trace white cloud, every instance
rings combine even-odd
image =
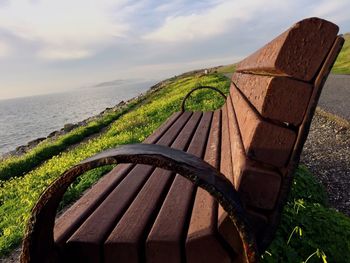
[[[164,24],[159,28],[143,37],[145,39],[155,41],[174,42],[185,41],[189,41],[200,38],[207,38],[215,36],[227,31],[227,29],[238,26],[243,23],[255,17],[254,14],[267,8],[265,1],[252,0],[250,1],[225,1],[217,3],[214,7],[207,10],[201,10],[200,12],[182,16],[173,16],[167,17]],[[270,0],[268,7],[269,9],[282,8],[284,7],[283,1]]]
[[[59,50],[61,49],[47,48],[49,49],[44,49],[39,51],[38,53],[39,57],[41,57],[50,60],[68,60],[79,59],[83,58],[88,57],[93,54],[92,53],[92,52],[88,50],[81,49],[71,50],[65,49]]]
[[[10,32],[18,37],[28,41],[33,41],[38,42],[44,49],[39,51],[39,55],[44,58],[52,59],[56,57],[61,59],[68,58],[79,58],[93,54],[96,47],[111,42],[114,38],[123,36],[127,32],[128,27],[124,22],[117,19],[111,14],[111,10],[126,3],[124,0],[118,1],[104,0],[100,1],[84,0],[59,0],[61,1],[48,0],[36,1],[12,0],[6,5],[0,8],[0,28]]]
[[[4,57],[8,56],[11,52],[11,48],[5,43],[0,41],[0,57]]]

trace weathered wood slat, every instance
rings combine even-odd
[[[229,253],[224,249],[217,231],[217,212],[218,206],[214,199],[206,192],[200,188],[198,188],[196,194],[187,236],[186,245],[186,262],[190,263],[203,262],[231,262],[232,260]],[[206,150],[204,160],[213,166],[219,169],[221,138],[221,111],[217,109],[214,113]]]
[[[246,207],[250,206],[261,209],[273,209],[275,206],[281,184],[281,176],[277,172],[262,166],[260,164],[250,160],[246,157],[234,109],[231,100],[227,99],[227,113],[229,133],[231,144],[231,155],[233,166],[234,185],[239,192],[243,202]]]
[[[119,165],[109,173],[102,178],[73,205],[63,214],[56,220],[54,231],[55,244],[63,245],[68,238],[79,226],[118,184],[134,166],[129,164],[122,164]],[[182,115],[181,119],[178,120],[181,114],[180,112],[175,113],[165,122],[151,135],[145,140],[145,143],[156,143],[163,134],[177,121],[181,124],[183,118],[187,118],[189,113]],[[174,124],[174,130],[176,128],[178,124]]]
[[[312,92],[312,85],[304,82],[285,77],[267,76],[248,74],[236,73],[232,77],[232,81],[236,84],[239,89],[260,114],[264,118],[280,122],[288,123],[297,126],[301,123]]]
[[[230,89],[230,93],[234,108],[237,118],[246,154],[249,158],[273,165],[277,167],[282,167],[286,165],[290,156],[296,137],[296,133],[289,129],[264,121],[250,106],[234,85],[232,84]]]
[[[119,262],[141,262],[144,256],[143,253],[144,249],[143,244],[144,235],[153,220],[156,213],[168,190],[174,176],[171,172],[164,170],[156,169],[150,178],[146,183],[140,192],[122,218],[112,232],[104,245],[104,263],[115,262],[116,257]]]
[[[221,173],[225,175],[231,182],[234,186],[233,169],[233,165],[231,157],[231,144],[229,132],[229,127],[227,109],[227,101],[222,108],[222,121],[221,150],[221,156],[220,169]],[[238,233],[234,226],[231,222],[228,215],[219,204],[218,213],[218,222],[217,228],[219,233],[223,238],[227,242],[237,255],[236,254],[237,259],[243,259],[244,255],[241,253],[243,244],[242,243]]]
[[[180,262],[184,259],[185,253],[184,248],[187,221],[192,209],[191,209],[194,196],[193,194],[194,188],[188,181],[177,175],[168,193],[157,217],[146,241],[146,261],[153,262]],[[204,152],[208,136],[212,115],[211,111],[203,114],[203,117],[194,135],[187,152],[191,153],[202,158]]]
[[[173,178],[170,172],[159,169],[157,169],[152,175],[118,223],[111,232],[105,242],[104,249],[104,258],[105,262],[115,262],[116,257],[121,262],[125,262],[136,263],[141,261],[143,248],[143,244],[148,224],[154,217],[153,213],[158,210],[159,202],[163,201],[164,195],[164,188],[169,189],[165,186],[169,184]],[[194,131],[200,119],[202,114],[198,112],[193,114],[192,118],[188,122],[176,139],[172,147],[181,150],[185,150],[192,137]]]
[[[154,169],[152,166],[144,165],[137,165],[126,177],[96,209],[67,241],[67,250],[70,258],[74,259],[77,261],[81,260],[84,262],[101,262],[101,245],[115,224],[123,215],[125,211],[133,201],[142,187],[150,176]]]
[[[335,40],[339,29],[338,26],[328,21],[317,18],[309,18],[299,22],[254,53],[239,63],[235,69],[239,72],[252,72],[261,74],[289,76],[298,79],[306,81],[311,81],[314,77],[321,64],[324,60],[332,45]]]

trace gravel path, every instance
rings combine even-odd
[[[349,216],[350,216],[350,123],[339,123],[336,118],[333,119],[323,116],[319,110],[314,116],[309,135],[304,147],[300,162],[305,164],[315,176],[326,188],[331,206]]]

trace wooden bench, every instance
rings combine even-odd
[[[66,172],[46,190],[33,210],[24,241],[21,258],[22,262],[231,262],[256,262],[273,238],[291,183],[322,87],[343,44],[343,38],[337,35],[338,27],[330,22],[316,18],[309,18],[298,23],[262,48],[238,64],[225,105],[214,112],[176,112],[142,144],[129,145],[101,153]],[[86,193],[69,209],[55,221],[57,207],[68,186],[83,172],[96,167],[114,163],[122,163],[105,176]]]

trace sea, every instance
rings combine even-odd
[[[71,91],[46,95],[0,100],[0,156],[15,149],[16,147],[27,144],[28,142],[41,137],[45,137],[52,132],[63,128],[64,124],[71,123],[75,123],[100,113],[108,107],[112,107],[121,102],[132,98],[148,90],[148,89],[157,82],[153,80],[123,80],[103,83],[94,86],[75,89]]]

